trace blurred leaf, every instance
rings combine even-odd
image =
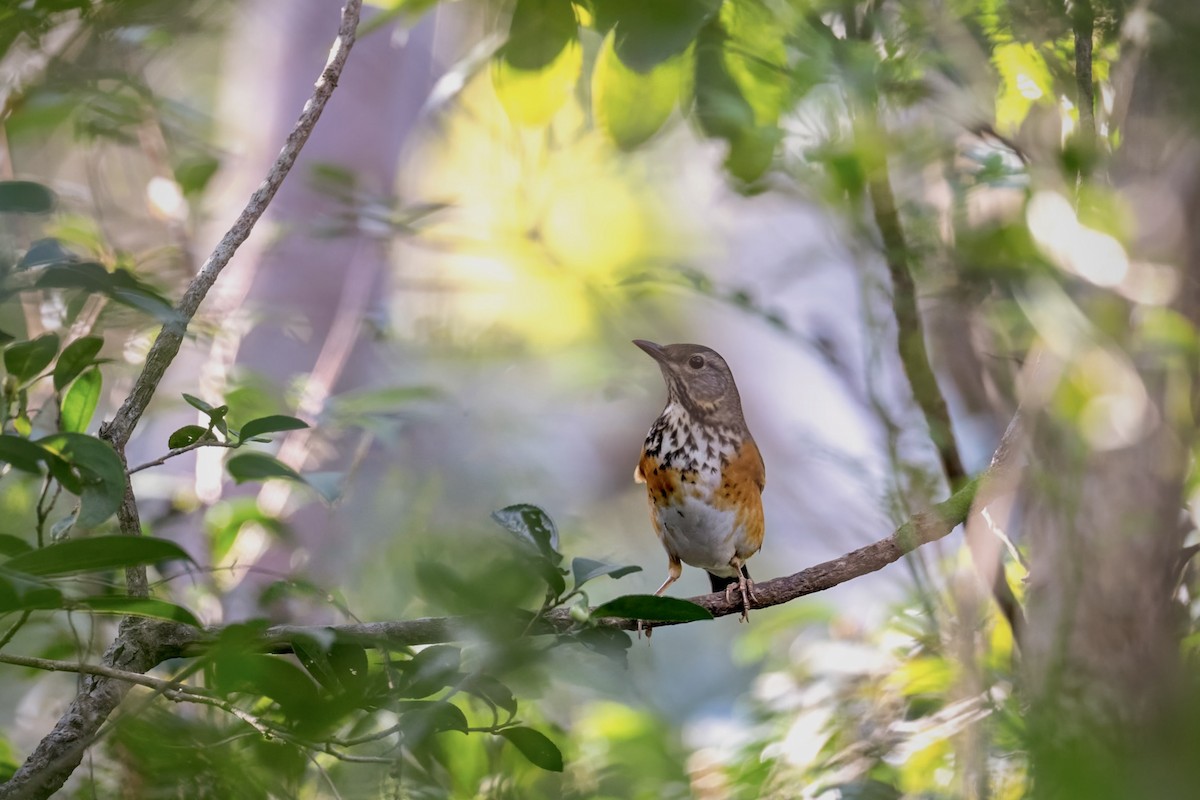
[[[186,608],[167,602],[151,598],[143,598],[123,596],[99,596],[79,599],[71,602],[96,613],[106,613],[146,617],[180,623],[196,627],[201,627],[199,620]]]
[[[603,31],[613,30],[615,34],[615,52],[623,64],[641,73],[647,72],[662,63],[685,52],[691,45],[702,28],[714,15],[721,4],[721,0],[656,0],[649,2],[642,0],[593,0],[596,29]]]
[[[491,705],[512,714],[517,711],[517,701],[509,688],[494,677],[484,674],[472,674],[462,685],[462,689],[481,698]]]
[[[462,710],[453,704],[445,701],[403,701],[398,704],[400,715],[400,722],[405,734],[405,740],[419,741],[430,734],[448,731],[468,732],[468,722]]]
[[[192,560],[188,554],[174,542],[150,537],[113,535],[63,541],[17,555],[2,564],[5,568],[39,576],[57,576],[138,566],[171,560]]]
[[[638,619],[649,621],[692,621],[713,619],[711,613],[701,606],[679,598],[651,595],[625,595],[597,606],[592,612],[592,617],[597,619],[607,617]]]
[[[441,392],[431,387],[421,386],[411,387],[391,387],[342,393],[329,399],[328,409],[331,416],[341,419],[368,416],[394,414],[402,408],[418,400],[437,399],[441,398]]]
[[[53,455],[38,445],[25,438],[9,434],[0,434],[0,463],[9,463],[15,468],[29,473],[40,474],[40,463]]]
[[[54,389],[60,391],[85,370],[95,363],[95,358],[103,346],[103,338],[99,336],[84,336],[73,341],[64,348],[55,365],[53,372]]]
[[[319,707],[319,699],[316,686],[304,671],[284,658],[256,653],[239,652],[229,647],[224,647],[214,657],[214,668],[219,690],[225,692],[244,692],[274,699],[291,716],[306,717],[315,713]]]
[[[55,333],[46,333],[32,340],[13,343],[6,347],[4,353],[4,364],[8,373],[21,382],[26,382],[38,376],[53,360],[58,351],[59,339]]]
[[[838,792],[837,796],[843,800],[899,800],[903,795],[898,789],[891,785],[880,781],[868,779],[832,786],[828,789]]]
[[[627,652],[634,642],[628,632],[606,627],[589,627],[576,632],[570,635],[570,639],[594,652],[615,660],[623,665],[627,663]]]
[[[325,471],[304,474],[305,483],[316,491],[327,504],[332,505],[338,502],[345,493],[347,473],[340,471]]]
[[[1012,135],[1025,119],[1035,102],[1055,102],[1054,89],[1046,62],[1041,53],[1031,43],[1007,42],[996,46],[992,53],[993,62],[1001,80],[999,94],[996,101],[996,127],[1002,133]]]
[[[592,98],[594,115],[601,128],[622,149],[631,149],[651,138],[665,123],[679,102],[682,92],[687,84],[691,60],[687,52],[667,60],[644,72],[639,72],[623,64],[615,51],[614,42],[616,30],[608,32],[598,54],[592,77]]]
[[[642,567],[634,565],[621,566],[609,564],[604,562],[586,558],[577,557],[572,560],[572,572],[574,576],[574,589],[578,589],[590,580],[607,574],[614,579],[618,579],[626,575],[641,571]]]
[[[33,549],[31,545],[22,538],[8,534],[0,534],[0,556],[4,556],[8,557],[18,555],[22,553],[28,552]]]
[[[172,433],[168,440],[168,446],[171,450],[186,447],[198,441],[208,433],[208,429],[202,426],[193,424],[183,426]]]
[[[239,441],[244,442],[251,438],[265,434],[308,428],[308,424],[302,420],[294,417],[282,415],[272,415],[251,420],[242,425],[240,430]]]
[[[492,62],[492,79],[495,92],[510,119],[517,124],[531,126],[545,126],[574,93],[582,65],[582,51],[578,39],[578,27],[572,4],[558,0],[517,0],[507,40]]]
[[[547,737],[538,731],[531,728],[518,726],[502,729],[496,733],[508,740],[534,765],[548,771],[561,772],[563,768],[563,762],[561,753],[557,746]]]
[[[362,646],[338,642],[331,647],[328,653],[328,660],[336,677],[345,691],[353,693],[361,693],[368,687],[370,678],[368,658],[365,650]]]
[[[532,504],[515,504],[493,512],[492,518],[522,542],[531,546],[553,564],[559,563],[563,556],[557,551],[559,540],[557,529],[549,515],[542,509]]]
[[[434,645],[420,651],[408,662],[402,665],[406,680],[399,692],[399,696],[417,698],[426,697],[444,688],[458,679],[461,660],[461,652],[459,648],[448,645]]]
[[[61,242],[55,238],[43,238],[34,242],[28,249],[17,264],[17,270],[23,270],[54,263],[69,262],[76,260],[76,256],[64,248]]]
[[[174,177],[176,182],[185,196],[197,194],[203,191],[220,167],[220,160],[208,155],[202,155],[183,160],[174,169]]]
[[[183,398],[187,404],[211,417],[215,410],[213,406],[205,401],[193,395],[186,393],[182,393]]]
[[[102,378],[99,369],[93,368],[86,371],[73,382],[63,398],[61,406],[61,429],[67,432],[82,433],[87,430],[100,399],[102,387]]]
[[[94,261],[50,264],[42,270],[34,285],[38,289],[56,288],[71,289],[79,289],[94,293],[107,293],[111,287],[111,275],[104,266]]]
[[[0,213],[47,213],[53,210],[56,204],[55,194],[48,188],[41,184],[28,181],[0,181]]]
[[[40,439],[37,443],[57,454],[78,471],[79,479],[77,488],[71,485],[71,476],[54,470],[54,463],[49,461],[52,471],[68,490],[80,497],[81,504],[77,524],[84,529],[96,527],[113,515],[123,501],[125,485],[125,472],[123,463],[109,444],[96,438],[77,433],[61,433]]]
[[[264,453],[254,452],[238,453],[226,461],[226,469],[234,479],[238,483],[271,479],[284,479],[304,483],[304,478],[294,470],[273,457]]]
[[[0,565],[0,613],[30,610],[50,610],[64,608],[64,602],[60,591],[54,586],[31,575],[10,569],[7,563]]]

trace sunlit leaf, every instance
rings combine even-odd
[[[4,364],[8,373],[19,381],[26,382],[38,376],[53,360],[58,351],[59,337],[53,332],[42,335],[32,340],[13,343],[7,346],[4,351]]]
[[[74,600],[70,603],[96,613],[105,613],[137,616],[158,619],[200,627],[200,622],[191,611],[175,604],[152,598],[143,598],[123,596],[98,596]]]
[[[599,125],[619,147],[630,149],[641,144],[653,136],[667,120],[679,102],[682,91],[687,84],[691,60],[688,52],[669,59],[641,73],[621,63],[614,46],[616,31],[610,31],[603,43],[594,68],[592,79],[592,99],[595,118]]]
[[[95,358],[103,346],[103,338],[99,336],[85,336],[73,341],[64,348],[55,365],[53,372],[53,378],[55,390],[60,391],[85,370],[95,363]]]
[[[72,384],[63,397],[61,408],[61,430],[68,432],[83,433],[88,427],[100,399],[102,387],[102,378],[99,369],[92,368],[82,373]]]
[[[563,768],[563,761],[561,751],[550,739],[540,732],[532,728],[516,726],[499,730],[498,734],[509,741],[534,765],[548,771],[561,772]]]
[[[643,570],[640,566],[632,565],[615,565],[587,558],[577,557],[572,560],[572,571],[574,578],[574,589],[578,589],[593,578],[608,575],[614,579]]]
[[[679,598],[650,595],[625,595],[597,606],[592,612],[593,618],[615,617],[653,621],[674,621],[683,622],[713,619],[712,614],[703,607]]]
[[[996,127],[1002,133],[1013,134],[1024,120],[1035,102],[1054,102],[1054,92],[1051,77],[1044,57],[1031,43],[1009,42],[997,45],[993,52],[993,62],[1001,80],[999,93],[996,103]]]
[[[578,39],[578,28],[572,4],[559,0],[518,0],[513,15],[508,38],[492,63],[492,80],[497,96],[509,117],[517,124],[535,126],[546,125],[574,92],[582,66],[582,51]]]
[[[240,441],[244,442],[254,437],[266,434],[308,428],[308,424],[302,420],[294,417],[283,415],[272,415],[248,421],[241,426],[239,434]]]
[[[16,555],[3,564],[5,568],[39,576],[55,576],[132,567],[172,560],[191,560],[190,556],[176,544],[166,540],[143,536],[128,536],[114,535],[68,540]]]

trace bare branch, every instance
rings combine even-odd
[[[213,439],[203,439],[186,446],[173,449],[163,456],[159,458],[128,469],[128,475],[156,466],[160,466],[170,459],[204,447],[214,447],[235,448],[239,446],[237,443],[223,442]]]

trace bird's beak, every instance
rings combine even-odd
[[[660,365],[666,363],[666,355],[663,347],[651,341],[637,339],[632,342],[657,361]]]

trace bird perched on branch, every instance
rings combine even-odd
[[[637,482],[646,484],[653,526],[668,555],[669,576],[654,594],[661,595],[680,575],[682,562],[708,571],[713,592],[724,590],[731,601],[735,589],[740,593],[743,609],[742,620],[747,621],[754,588],[744,563],[760,549],[765,528],[761,496],[765,483],[765,466],[744,419],[740,399],[730,368],[721,356],[710,348],[694,344],[659,345],[645,340],[633,340],[635,344],[658,362],[668,389],[667,404],[649,431],[634,475]]]

